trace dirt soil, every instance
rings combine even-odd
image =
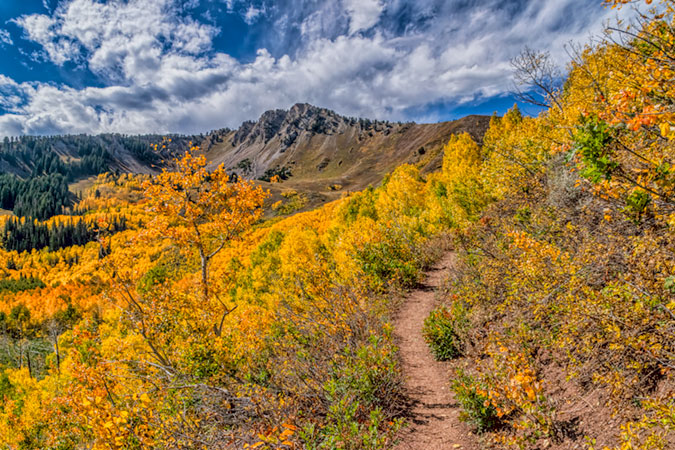
[[[415,290],[410,293],[402,306],[395,324],[395,331],[401,355],[407,394],[410,400],[410,409],[409,426],[403,431],[395,450],[479,449],[478,440],[467,425],[459,420],[460,408],[456,401],[450,388],[450,369],[449,364],[436,361],[424,340],[422,333],[424,320],[437,303],[436,292],[455,263],[455,253],[449,252],[429,271],[427,279]]]

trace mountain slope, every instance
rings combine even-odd
[[[385,175],[404,163],[416,164],[425,173],[440,168],[444,146],[454,133],[469,132],[476,141],[481,140],[489,124],[489,116],[469,116],[456,121],[432,124],[396,123],[346,117],[329,110],[306,104],[296,104],[289,110],[274,110],[265,112],[258,121],[246,121],[236,130],[225,129],[215,130],[205,135],[184,136],[176,135],[164,136],[156,135],[130,136],[115,134],[42,137],[26,136],[14,139],[5,139],[0,146],[0,174],[14,175],[26,181],[53,175],[63,176],[70,185],[72,192],[80,192],[87,184],[86,179],[104,172],[157,173],[165,161],[169,160],[195,145],[202,147],[211,168],[223,163],[229,172],[243,178],[260,180],[263,184],[278,174],[285,181],[280,185],[268,185],[273,194],[272,202],[292,203],[284,207],[284,214],[314,207],[341,196],[341,191],[356,191],[379,183]],[[34,197],[44,194],[50,197],[55,206],[40,214],[48,216],[73,202],[72,195],[62,198],[53,189],[56,178],[40,183],[41,190],[21,193],[26,190],[24,184],[12,176],[0,177],[0,207],[12,210],[20,197]],[[294,191],[300,193],[300,198],[290,199]]]
[[[42,137],[25,136],[10,140],[6,138],[0,146],[0,172],[26,178],[52,173],[60,173],[76,179],[106,171],[116,171],[132,173],[155,173],[163,160],[186,151],[191,143],[204,149],[212,167],[222,163],[233,173],[251,179],[267,179],[266,175],[283,168],[294,182],[320,181],[340,184],[351,189],[358,189],[379,182],[384,175],[403,163],[417,164],[429,171],[440,168],[442,147],[453,133],[469,132],[475,140],[480,141],[490,121],[487,116],[468,116],[456,121],[432,124],[398,123],[344,117],[330,110],[306,104],[296,104],[289,110],[274,110],[265,112],[258,121],[246,121],[236,130],[225,129],[215,130],[205,135],[184,136],[174,135],[166,136],[154,135],[130,136],[115,134]]]
[[[229,169],[246,178],[259,178],[275,172],[290,173],[291,184],[302,185],[314,191],[325,191],[329,185],[338,184],[351,190],[357,190],[378,182],[395,167],[404,163],[418,164],[428,172],[440,167],[442,148],[452,134],[468,131],[476,140],[480,141],[489,123],[489,118],[485,116],[469,116],[456,121],[433,124],[396,123],[344,117],[332,111],[305,104],[296,104],[288,111],[280,110],[268,111],[256,122],[246,122],[237,130],[211,134],[201,143],[212,166],[222,163]]]

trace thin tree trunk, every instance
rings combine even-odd
[[[199,250],[201,261],[202,290],[203,298],[204,302],[208,301],[209,297],[208,276],[208,264],[209,260],[201,247]]]
[[[30,355],[30,350],[29,346],[26,350],[26,352],[27,364],[29,373],[29,377],[32,377],[32,369]]]
[[[56,336],[54,340],[53,345],[56,357],[57,371],[59,374],[60,372],[60,354],[58,342],[58,336]]]

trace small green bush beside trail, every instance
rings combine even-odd
[[[430,347],[435,357],[439,361],[446,361],[455,358],[461,354],[461,342],[458,333],[458,322],[453,316],[450,310],[444,306],[440,306],[433,310],[427,318],[424,323],[423,333],[425,340]]]
[[[460,419],[473,425],[478,432],[484,432],[495,428],[500,422],[496,408],[491,403],[485,388],[481,386],[474,378],[465,374],[462,370],[458,370],[452,384],[452,389],[455,395],[455,399],[459,402],[463,410],[460,415]]]

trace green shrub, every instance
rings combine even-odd
[[[592,182],[597,183],[604,179],[610,180],[613,173],[618,169],[619,164],[612,159],[614,155],[611,146],[614,139],[612,130],[610,126],[595,115],[580,118],[581,124],[578,126],[573,138],[575,145],[575,151],[580,155],[584,165],[581,175]]]
[[[423,335],[432,352],[437,360],[444,361],[458,357],[461,353],[461,340],[458,334],[458,330],[461,321],[456,318],[446,306],[440,306],[433,310],[425,320],[423,330]]]
[[[634,223],[639,224],[642,217],[645,213],[651,201],[651,197],[647,192],[640,190],[636,190],[627,196],[626,201],[626,206],[622,210]]]
[[[418,279],[420,270],[419,263],[415,260],[414,249],[410,247],[410,243],[405,240],[405,237],[392,234],[393,239],[381,242],[369,243],[364,244],[356,253],[355,257],[361,264],[362,269],[366,274],[371,275],[383,283],[388,282],[397,284],[403,286],[414,286]]]
[[[392,448],[397,433],[403,425],[402,419],[398,418],[391,421],[386,420],[382,410],[378,408],[372,409],[366,418],[359,418],[360,405],[343,398],[330,406],[329,421],[321,430],[312,424],[308,424],[299,434],[303,447],[309,450],[329,449],[358,450],[384,450]]]
[[[324,388],[333,401],[340,398],[352,398],[371,409],[375,407],[381,407],[387,409],[398,402],[402,387],[402,380],[396,354],[395,347],[389,336],[382,337],[374,335],[356,349],[345,351],[340,365],[335,365],[333,376]]]
[[[402,388],[402,379],[397,363],[396,349],[390,337],[385,333],[385,337],[374,335],[355,349],[348,350],[334,360],[333,372],[323,387],[328,405],[326,420],[320,427],[308,424],[299,435],[305,449],[382,450],[391,448],[396,434],[403,424],[402,420],[394,417],[400,404]]]
[[[452,389],[455,394],[455,398],[461,406],[463,410],[459,419],[473,424],[478,432],[482,432],[490,430],[496,427],[500,421],[495,407],[491,402],[487,395],[486,389],[476,380],[459,369],[456,373],[457,377],[453,380]]]

